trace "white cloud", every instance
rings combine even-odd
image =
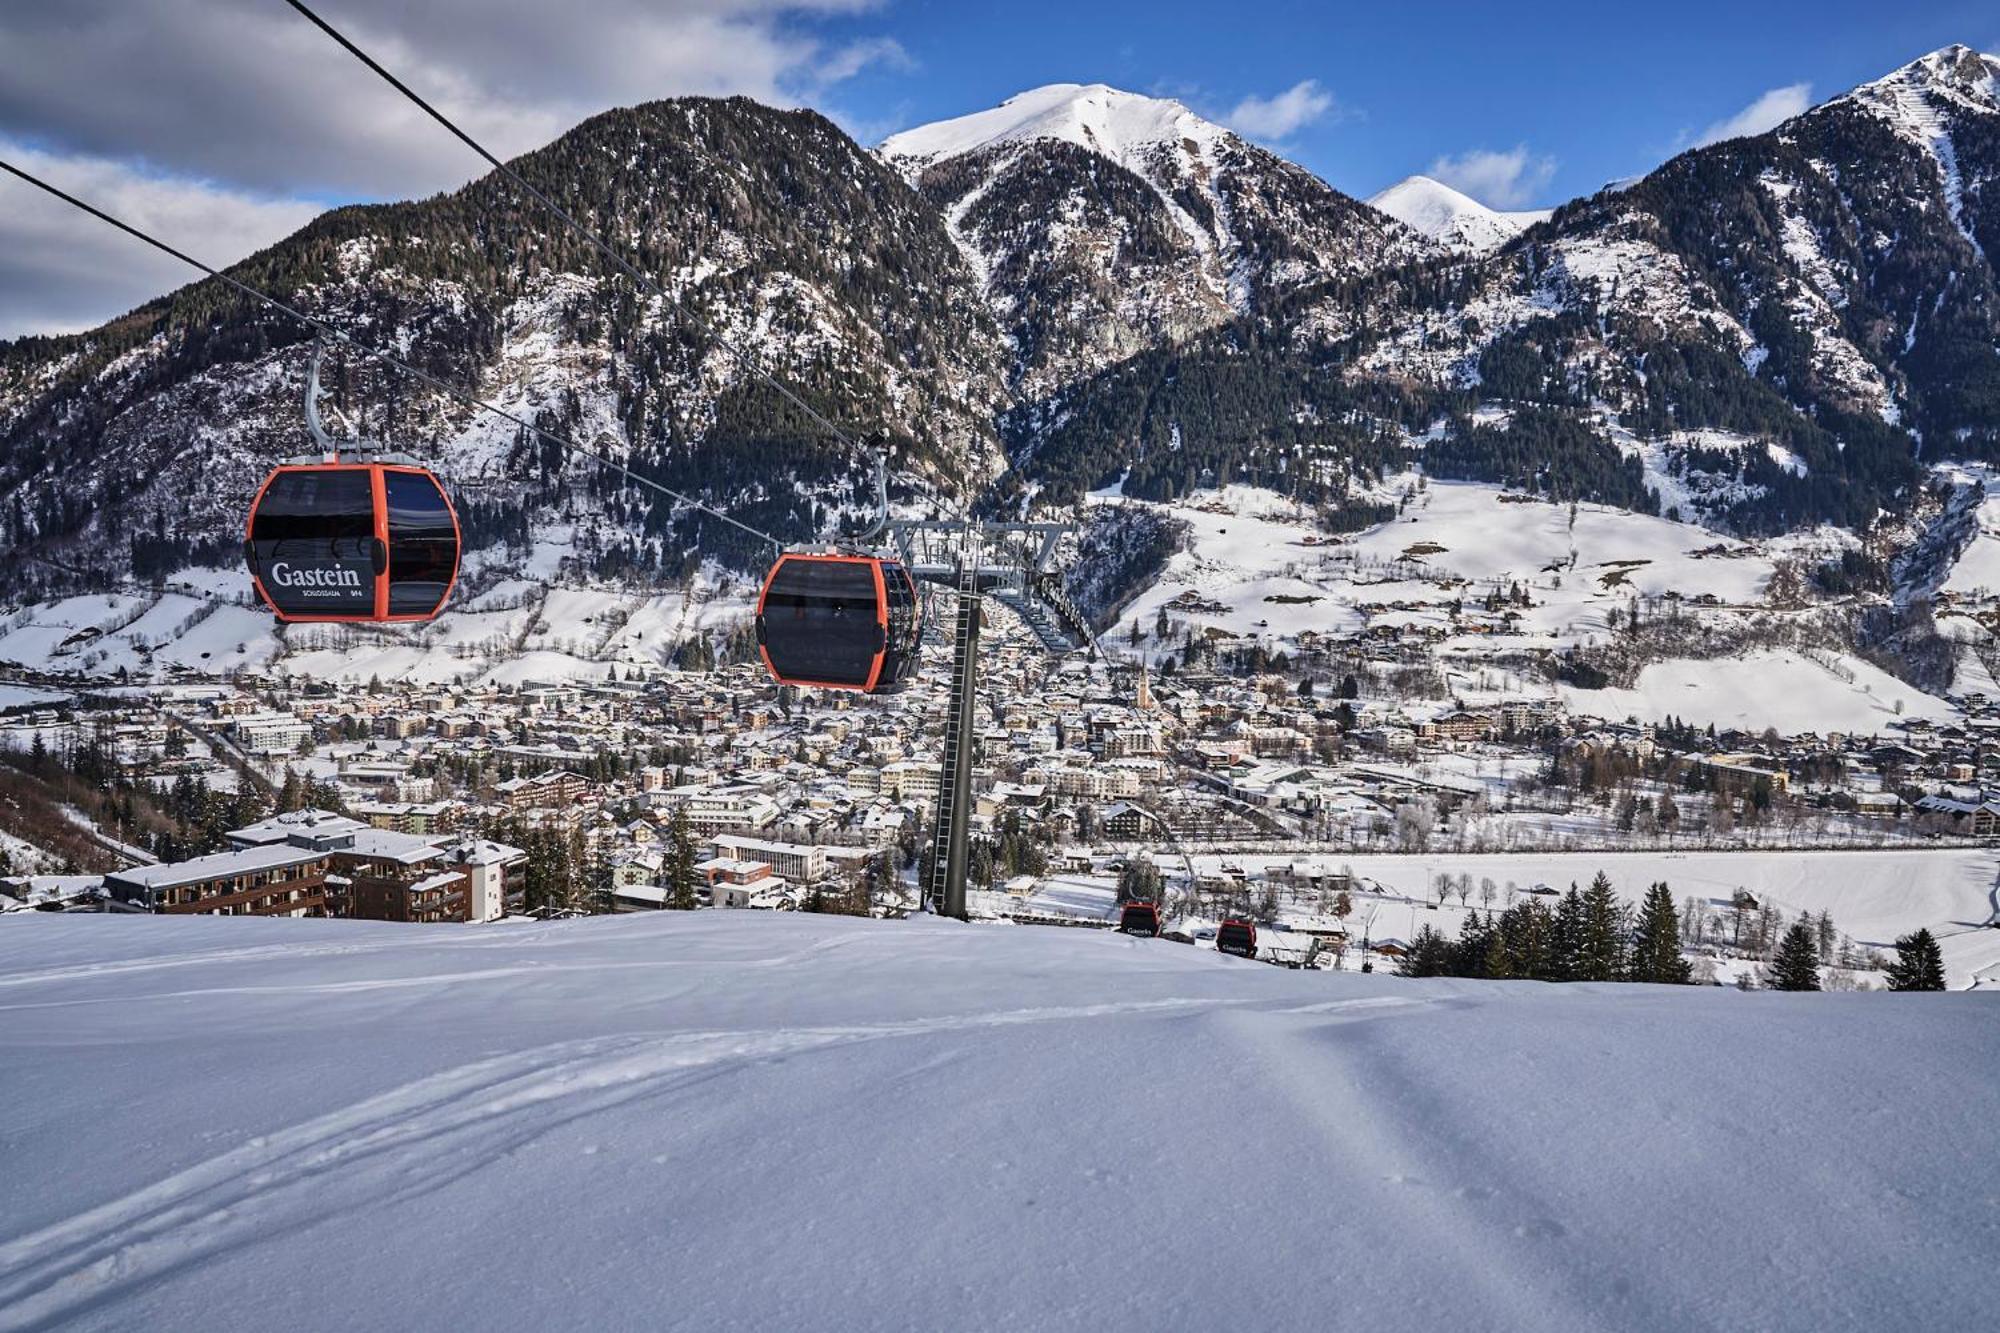
[[[1812,106],[1810,84],[1802,82],[1768,90],[1734,115],[1709,125],[1691,140],[1690,146],[1699,147],[1729,139],[1761,134],[1802,113]]]
[[[1474,150],[1455,156],[1439,156],[1429,166],[1428,175],[1495,209],[1517,209],[1531,206],[1554,177],[1558,164],[1553,156],[1532,154],[1524,143],[1508,151]]]
[[[81,331],[201,277],[195,270],[96,221],[11,176],[0,178],[0,337]],[[224,267],[292,233],[323,209],[309,201],[268,198],[206,182],[149,175],[128,165],[97,158],[48,154],[0,139],[0,156],[204,261]]]
[[[1281,142],[1300,129],[1336,110],[1336,98],[1312,79],[1305,79],[1286,90],[1269,97],[1246,96],[1221,118],[1225,125],[1250,138]]]
[[[829,53],[814,66],[811,72],[813,84],[823,88],[851,79],[869,67],[877,65],[900,70],[914,70],[916,63],[898,41],[888,37],[875,37],[852,42]]]
[[[268,0],[11,0],[0,8],[0,133],[66,151],[148,162],[166,170],[279,193],[332,191],[350,197],[397,198],[451,188],[479,173],[479,160],[291,9]],[[610,107],[687,94],[746,95],[778,105],[796,105],[875,64],[907,64],[902,48],[884,37],[825,43],[805,18],[871,9],[875,0],[523,0],[320,0],[327,18],[496,152],[509,156],[540,145],[586,116]]]
[[[189,232],[199,256],[223,263],[282,234],[278,221],[310,215],[299,199],[398,199],[452,189],[485,171],[480,160],[287,6],[262,0],[9,0],[0,7],[0,139],[43,149],[36,161],[119,193],[121,200],[215,223]],[[867,68],[909,68],[908,53],[886,36],[823,41],[811,20],[873,11],[880,0],[318,0],[313,7],[491,149],[507,157],[543,144],[602,109],[680,95],[747,95],[779,106],[815,102]],[[186,279],[166,260],[75,215],[66,249],[8,193],[0,215],[0,326],[7,332],[88,327]],[[52,274],[67,274],[70,298],[26,272],[31,251]],[[31,306],[47,311],[42,323],[20,313]]]

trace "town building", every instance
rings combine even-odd
[[[235,849],[182,862],[133,867],[105,875],[105,889],[113,903],[125,910],[183,914],[326,916],[406,922],[479,922],[497,920],[519,904],[519,890],[509,883],[508,870],[525,864],[525,852],[493,841],[390,831],[327,811],[302,811],[278,815],[224,835]]]

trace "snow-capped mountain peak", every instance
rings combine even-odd
[[[1195,152],[1230,137],[1230,132],[1196,115],[1180,102],[1127,92],[1102,84],[1056,83],[1022,92],[993,108],[903,131],[885,140],[878,148],[883,157],[913,175],[933,163],[1001,145],[1056,140],[1073,144],[1127,165],[1163,146],[1193,146]]]
[[[1496,249],[1529,227],[1550,217],[1550,210],[1507,212],[1492,209],[1429,176],[1419,174],[1408,177],[1367,200],[1368,204],[1418,232],[1453,249],[1474,252]]]
[[[1923,149],[1934,161],[1942,182],[1944,198],[1954,224],[1969,243],[1978,248],[1976,231],[1967,218],[1966,185],[1955,135],[1974,122],[1989,125],[2000,112],[2000,57],[1983,54],[1967,46],[1955,44],[1927,54],[1880,79],[1861,86],[1829,106],[1852,102],[1885,119],[1900,138]],[[1978,155],[1971,164],[1977,170]]]
[[[1972,111],[2000,112],[2000,56],[1986,54],[1956,43],[1923,56],[1881,78],[1856,88],[1849,96],[1879,110],[1890,110],[1914,96]]]
[[[1311,282],[1361,273],[1432,248],[1298,166],[1201,117],[1178,101],[1135,94],[1102,84],[1057,83],[1021,92],[993,108],[904,131],[879,144],[877,155],[932,203],[988,294],[994,318],[1019,354],[1011,372],[1021,400],[1033,403],[1149,348],[1182,341],[1266,307],[1274,298]]]

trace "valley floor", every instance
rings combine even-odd
[[[0,1062],[9,1072],[0,1136],[0,1327],[293,1328],[362,1327],[1124,1328],[1323,1327],[1353,1318],[1384,1328],[1970,1328],[1986,1321],[2000,1224],[2000,1162],[1989,1141],[2000,1112],[2000,1030],[1988,994],[1914,996],[1446,982],[1281,970],[1111,933],[710,911],[478,929],[296,920],[18,916],[0,931]]]

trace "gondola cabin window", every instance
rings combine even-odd
[[[433,616],[441,607],[456,575],[459,552],[459,536],[454,516],[440,487],[426,474],[385,469],[384,482],[389,530],[389,613],[393,616]]]

